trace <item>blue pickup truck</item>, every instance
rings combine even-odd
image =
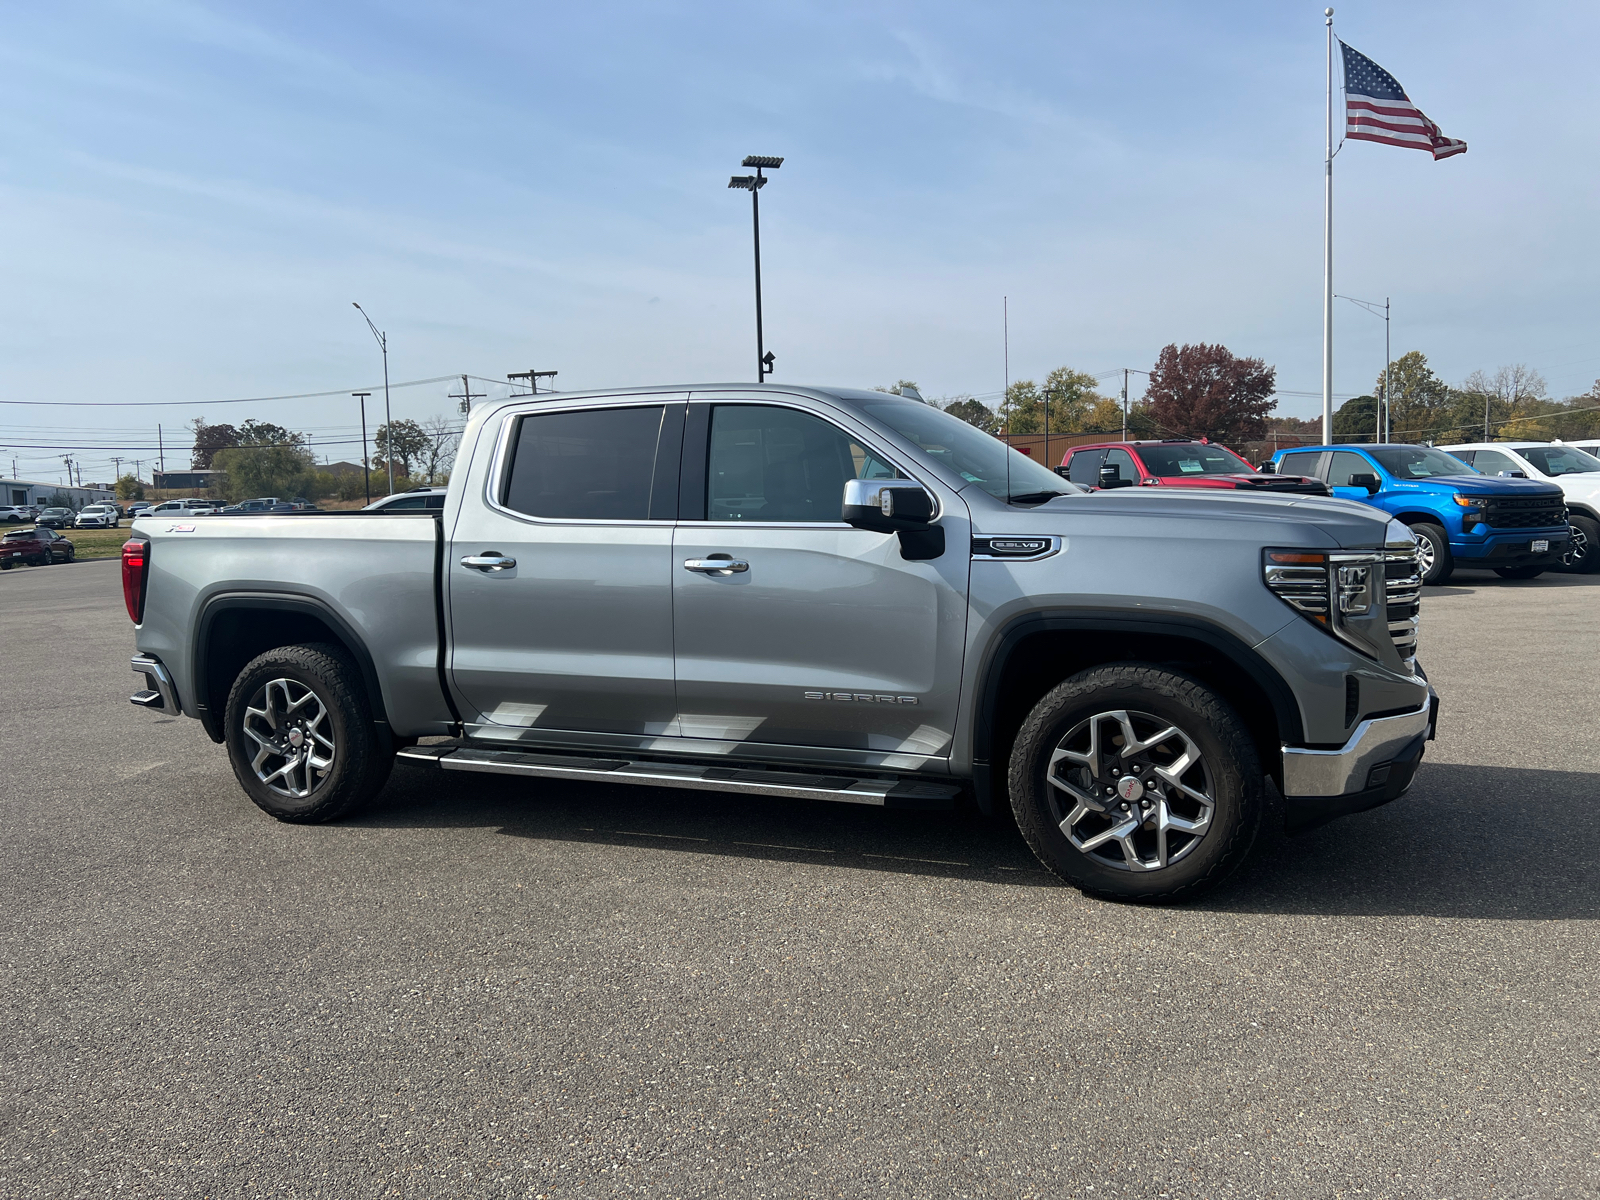
[[[1557,485],[1530,480],[1484,475],[1457,458],[1431,447],[1400,444],[1355,445],[1351,444],[1282,450],[1273,456],[1269,469],[1277,473],[1313,477],[1325,481],[1334,496],[1373,504],[1409,526],[1416,538],[1424,584],[1445,584],[1455,567],[1491,569],[1506,579],[1529,579],[1561,565],[1570,535],[1564,495]]]

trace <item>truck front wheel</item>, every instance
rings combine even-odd
[[[227,703],[225,739],[234,773],[243,789],[260,808],[280,820],[297,824],[332,821],[377,792],[385,783],[393,763],[393,750],[377,736],[360,673],[343,648],[329,643],[279,647],[263,653],[248,663],[232,685]]]
[[[1419,522],[1409,527],[1416,541],[1419,571],[1423,585],[1442,585],[1448,582],[1453,572],[1454,564],[1446,533],[1442,527],[1429,522]]]
[[[1087,669],[1060,684],[1037,703],[1018,733],[1009,764],[1009,789],[1018,826],[1039,860],[1055,874],[1084,891],[1118,899],[1152,901],[1188,898],[1221,880],[1247,855],[1259,827],[1264,781],[1257,753],[1241,719],[1225,701],[1190,676],[1148,665],[1121,664]]]

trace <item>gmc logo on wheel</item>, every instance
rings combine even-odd
[[[849,702],[913,705],[919,704],[918,698],[914,696],[900,696],[865,693],[813,691],[806,691],[802,694],[806,700],[828,700]]]

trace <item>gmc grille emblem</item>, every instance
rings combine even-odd
[[[827,700],[848,702],[911,705],[916,705],[920,702],[916,696],[901,696],[867,693],[816,691],[806,691],[802,694],[806,700]]]

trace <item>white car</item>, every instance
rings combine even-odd
[[[17,506],[0,506],[0,522],[13,523],[19,523],[30,522],[34,520],[34,515],[31,509]]]
[[[74,521],[74,528],[119,528],[121,514],[114,505],[102,503],[85,506],[80,510]]]
[[[216,502],[191,498],[164,502],[140,514],[144,517],[152,516],[165,518],[210,515],[216,511]]]
[[[1559,485],[1565,494],[1572,534],[1571,548],[1562,563],[1566,569],[1582,573],[1600,572],[1600,459],[1576,445],[1559,442],[1497,442],[1438,447],[1487,475],[1522,476]]]

